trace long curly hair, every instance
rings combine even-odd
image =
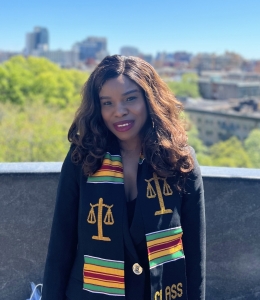
[[[180,117],[183,107],[181,103],[176,99],[165,83],[159,76],[151,65],[145,61],[139,58],[130,56],[128,57],[117,55],[105,57],[92,73],[82,89],[82,102],[76,113],[75,118],[68,132],[68,138],[74,147],[72,154],[72,161],[75,163],[81,163],[86,176],[93,174],[100,168],[104,156],[110,144],[116,142],[116,137],[108,130],[103,121],[101,114],[101,108],[99,96],[99,92],[106,81],[110,79],[115,78],[122,74],[137,84],[143,92],[145,98],[148,116],[146,123],[141,133],[143,154],[146,160],[153,170],[161,176],[169,177],[178,175],[179,180],[177,186],[181,186],[181,179],[184,179],[186,174],[193,169],[193,161],[191,156],[190,149],[187,144],[187,137],[183,123]]]

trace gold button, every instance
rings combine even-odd
[[[132,268],[134,273],[137,275],[140,275],[142,273],[143,269],[138,263],[135,263]]]

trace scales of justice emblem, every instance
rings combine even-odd
[[[169,196],[173,194],[173,192],[166,180],[166,178],[158,177],[156,173],[154,171],[152,179],[146,180],[146,179],[144,180],[148,183],[147,186],[147,192],[146,194],[147,198],[155,198],[157,195],[159,200],[160,210],[158,211],[156,211],[154,215],[161,215],[170,213],[174,212],[170,209],[166,209],[165,206],[163,198],[163,194],[165,196]],[[160,183],[159,185],[159,180],[162,180],[163,182],[163,193],[161,190]],[[151,184],[152,180],[155,184],[156,192]]]
[[[91,224],[95,224],[97,222],[98,231],[98,235],[97,236],[93,235],[91,239],[98,240],[106,241],[110,241],[112,240],[108,237],[103,236],[103,223],[102,225],[103,221],[105,225],[112,225],[114,224],[114,220],[111,208],[114,206],[112,205],[109,206],[103,203],[103,198],[100,198],[98,203],[94,205],[90,203],[91,208],[88,215],[87,222]],[[107,211],[103,220],[103,208],[107,208]],[[96,217],[94,208],[97,207],[98,209],[98,214],[96,219]]]

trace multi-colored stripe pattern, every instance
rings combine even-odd
[[[182,258],[184,258],[184,255],[182,241],[182,227],[177,227],[146,234],[146,239],[147,243],[148,253],[150,268],[151,269],[159,265]]]
[[[124,270],[124,262],[122,261],[107,260],[96,257],[84,255],[84,280],[83,289],[93,293],[97,293],[109,295],[114,296],[125,296]]]
[[[104,155],[104,159],[101,167],[96,173],[91,176],[88,177],[88,183],[107,183],[118,184],[122,184],[124,183],[123,174],[123,167],[121,157],[120,155],[112,155],[108,152]]]

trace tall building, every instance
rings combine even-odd
[[[61,67],[66,68],[71,68],[77,66],[78,62],[78,60],[77,53],[73,51],[55,50],[50,50],[48,51],[44,51],[40,53],[40,57],[44,57],[57,64]]]
[[[84,40],[75,44],[74,45],[72,50],[78,53],[79,60],[82,61],[86,61],[90,59],[94,59],[101,60],[107,55],[108,55],[107,48],[107,42],[106,38],[94,37],[89,37]]]
[[[35,27],[33,32],[27,33],[26,38],[26,47],[25,52],[27,55],[31,55],[42,51],[48,51],[49,47],[49,34],[47,29],[42,27]]]

